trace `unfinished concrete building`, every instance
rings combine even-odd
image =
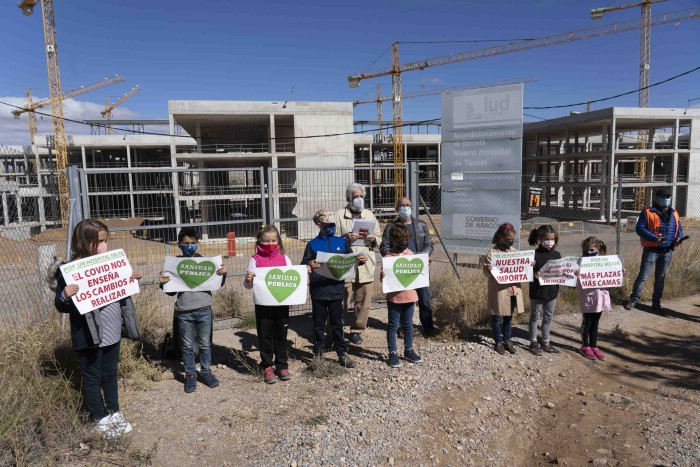
[[[622,212],[624,216],[636,215],[642,206],[649,205],[654,191],[659,187],[671,187],[674,197],[673,204],[682,216],[700,217],[700,205],[698,199],[700,184],[700,109],[644,108],[613,107],[524,125],[523,146],[523,173],[531,175],[529,183],[543,188],[542,201],[542,214],[557,218],[566,218],[565,212],[577,211],[579,218],[611,222],[615,219],[618,182],[622,180]]]

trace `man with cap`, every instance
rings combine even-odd
[[[667,188],[661,188],[656,191],[653,198],[653,205],[640,213],[636,226],[636,232],[640,237],[643,251],[639,273],[635,281],[629,302],[623,307],[628,310],[633,309],[639,300],[643,286],[652,270],[655,269],[655,277],[652,301],[652,310],[656,313],[662,314],[661,303],[665,277],[670,263],[674,248],[680,245],[683,234],[677,211],[671,207],[671,200],[672,192]]]

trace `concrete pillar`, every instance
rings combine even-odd
[[[133,178],[133,174],[129,170],[128,175],[129,190],[130,208],[131,218],[137,217],[135,215],[135,204],[133,192],[134,192]],[[127,168],[131,169],[132,166],[131,161],[131,156],[130,145],[127,145],[126,148],[127,164]]]
[[[2,194],[2,202],[3,212],[4,224],[6,227],[9,226],[10,222],[9,213],[9,207],[8,203],[7,194],[8,193],[4,192]]]
[[[570,148],[569,139],[570,137],[568,128],[567,129],[566,127],[565,132],[564,153],[566,154],[570,153]]]
[[[81,152],[82,168],[85,169],[87,168],[86,159],[86,152],[84,144],[82,147],[81,145]]]
[[[45,205],[43,193],[43,182],[41,174],[41,166],[40,161],[39,150],[38,146],[34,145],[32,147],[34,151],[35,162],[37,183],[37,198],[40,228],[41,232],[46,230],[46,220]]]
[[[175,222],[178,225],[182,223],[181,216],[180,207],[179,186],[178,173],[174,171],[171,176],[174,214]],[[176,168],[177,166],[175,137],[171,135],[170,140],[171,162],[171,167]],[[169,117],[169,133],[174,136],[175,133],[175,126],[174,117],[171,113]],[[176,228],[176,235],[179,234],[180,228]]]
[[[374,213],[374,193],[373,184],[374,186],[373,179],[373,146],[371,142],[369,145],[369,162],[368,179],[369,201],[369,209]]]
[[[197,153],[201,153],[202,151],[201,129],[201,123],[198,119],[195,124],[195,137],[196,143]]]
[[[651,149],[654,150],[655,148],[655,139],[654,141],[655,133],[656,129],[650,129],[648,133],[648,139],[651,144]]]
[[[20,224],[23,222],[22,213],[22,198],[19,194],[19,192],[18,192],[15,197],[16,207],[18,218],[18,224]]]
[[[269,125],[269,135],[270,137],[269,142],[270,147],[269,153],[276,153],[276,135],[275,118],[275,114],[270,114],[269,117],[270,122]],[[273,158],[273,160],[275,159],[277,158]]]
[[[277,190],[278,196],[274,197],[273,202],[273,212],[280,218],[286,217],[281,214],[280,206],[281,192],[280,185],[280,172],[276,172],[273,170],[273,179],[276,173],[277,184],[278,188]],[[274,155],[271,159],[271,169],[277,169],[278,167],[278,157]],[[280,228],[280,224],[278,222],[277,227]],[[272,183],[272,180],[269,181]],[[297,202],[298,204],[298,197]]]

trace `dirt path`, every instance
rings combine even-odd
[[[157,383],[152,391],[124,393],[124,411],[135,426],[132,443],[145,449],[155,445],[154,465],[172,465],[195,461],[201,465],[573,465],[700,465],[700,343],[700,296],[667,303],[669,317],[660,317],[643,310],[625,311],[620,308],[602,318],[599,345],[608,355],[606,362],[590,362],[577,354],[579,315],[559,316],[553,328],[553,340],[562,347],[562,355],[535,357],[525,350],[527,339],[523,323],[516,328],[513,338],[520,346],[516,355],[498,356],[491,348],[488,334],[477,334],[467,342],[416,339],[415,347],[425,357],[421,365],[404,364],[398,371],[385,366],[385,311],[375,312],[362,349],[353,349],[359,363],[358,368],[327,379],[318,379],[303,372],[306,357],[310,356],[308,319],[298,318],[291,324],[290,339],[293,345],[292,382],[268,386],[247,370],[257,357],[254,335],[249,331],[217,331],[215,340],[221,386],[213,390],[200,386],[195,394],[183,394],[181,382],[171,380]]]

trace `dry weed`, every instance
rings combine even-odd
[[[249,309],[250,307],[246,300],[245,296],[239,291],[231,287],[224,287],[213,294],[213,299],[212,308],[215,319],[219,319],[234,318],[242,316],[244,310]]]
[[[487,294],[486,279],[480,270],[473,269],[460,271],[461,279],[457,279],[452,271],[443,271],[431,278],[431,299],[434,303],[435,314],[436,318],[443,327],[455,326],[460,332],[470,328],[483,321],[489,316],[487,304]]]

